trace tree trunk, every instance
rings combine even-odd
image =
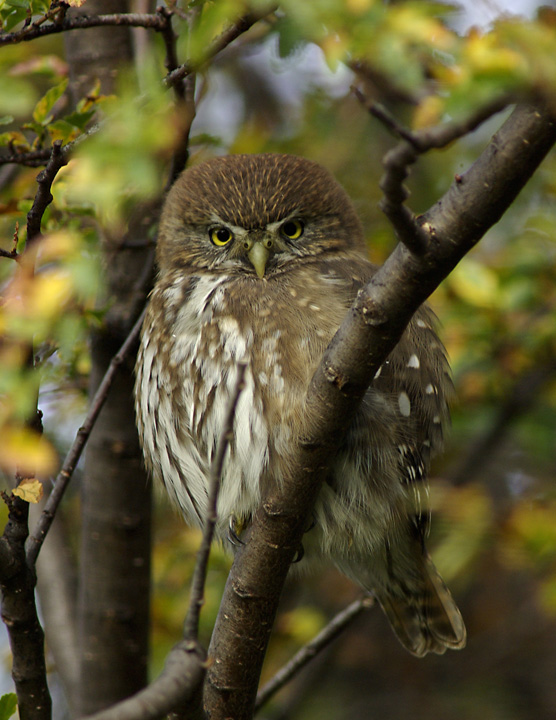
[[[78,711],[80,715],[90,714],[134,693],[146,685],[149,624],[150,545],[150,487],[144,470],[136,431],[132,398],[133,362],[132,357],[120,371],[88,443],[85,459],[85,474],[82,491],[82,527],[78,609],[78,626],[81,655]],[[145,276],[144,268],[152,264],[152,255],[139,229],[133,236],[133,248],[125,242],[126,238],[111,238],[104,248],[110,309],[101,328],[92,338],[92,368],[90,392],[94,393],[115,353],[132,327],[140,308],[134,289],[136,279]],[[100,27],[66,35],[65,40],[73,93],[78,98],[87,92],[99,77],[103,94],[114,91],[117,70],[132,60],[132,38],[128,28]],[[119,0],[90,0],[80,11],[90,15],[128,11],[127,4]]]

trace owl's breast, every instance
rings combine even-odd
[[[299,420],[307,387],[324,349],[338,326],[345,309],[341,303],[331,308],[330,294],[319,289],[314,281],[274,283],[251,278],[230,279],[225,276],[196,276],[185,281],[179,278],[155,290],[143,333],[141,355],[138,365],[138,414],[145,452],[156,475],[160,476],[187,515],[200,521],[206,505],[207,487],[210,464],[223,431],[223,423],[229,399],[235,385],[239,362],[246,363],[245,384],[236,408],[234,431],[224,469],[219,504],[219,514],[225,523],[230,514],[248,517],[259,503],[261,486],[267,477],[270,462],[286,455]],[[144,397],[156,397],[156,401],[145,402]]]

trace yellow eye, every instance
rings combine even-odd
[[[299,220],[289,220],[283,223],[280,229],[281,234],[286,238],[291,240],[295,240],[299,238],[303,233],[304,227],[303,223]]]
[[[229,229],[225,227],[220,226],[210,229],[209,234],[211,240],[214,245],[221,247],[227,245],[233,238],[233,233]]]

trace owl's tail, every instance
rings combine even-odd
[[[425,553],[422,557],[422,566],[418,584],[412,583],[411,590],[399,586],[386,592],[374,592],[401,644],[415,656],[422,657],[429,652],[443,654],[446,649],[462,649],[466,643],[466,629],[460,612],[448,589],[439,574],[430,557]]]

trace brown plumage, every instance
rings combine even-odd
[[[348,196],[324,168],[303,158],[273,154],[229,156],[215,159],[183,172],[170,192],[161,218],[158,245],[159,274],[145,320],[137,365],[136,404],[139,431],[148,467],[165,485],[189,522],[201,523],[206,509],[209,466],[220,435],[228,396],[235,382],[238,361],[247,361],[245,388],[239,399],[229,453],[225,461],[218,506],[218,532],[226,543],[230,525],[237,532],[250,521],[267,483],[279,482],[297,440],[304,396],[318,362],[359,289],[377,269],[367,260],[361,225]],[[451,387],[445,352],[434,330],[433,314],[423,306],[373,381],[331,465],[314,510],[315,525],[304,541],[307,559],[329,557],[346,575],[376,595],[401,643],[416,656],[465,646],[466,633],[461,616],[423,545],[429,520],[424,503],[430,455],[441,447],[443,427],[448,420],[447,395]]]

